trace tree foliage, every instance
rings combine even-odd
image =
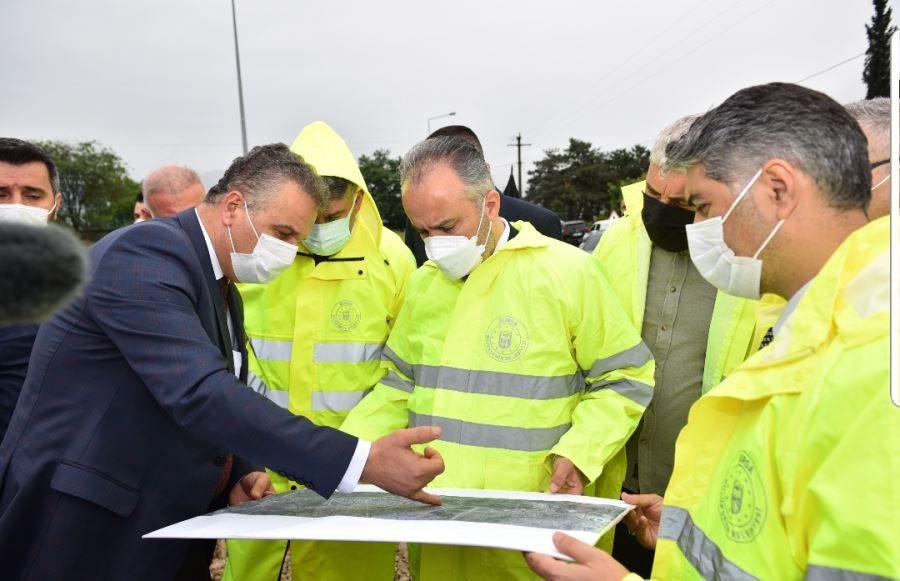
[[[866,99],[890,96],[890,38],[896,29],[891,23],[891,15],[892,11],[887,0],[873,0],[875,12],[872,18],[871,25],[866,25],[866,31],[868,39],[868,45],[863,73],[863,79],[867,86]]]
[[[93,141],[72,144],[58,141],[46,141],[37,143],[56,163],[59,171],[62,200],[58,221],[69,225],[85,239],[96,240],[108,232],[132,222],[132,211],[139,184],[128,177],[125,165],[115,152]]]
[[[629,149],[619,149],[605,152],[595,148],[589,142],[571,138],[566,150],[550,149],[545,151],[545,157],[536,163],[533,169],[529,171],[529,184],[528,199],[555,212],[564,219],[582,219],[588,222],[607,217],[612,210],[619,211],[621,204],[621,187],[643,178],[649,163],[649,150],[638,144]]]
[[[378,149],[370,157],[365,155],[361,156],[358,161],[360,169],[378,208],[383,221],[387,227],[397,230],[404,228],[406,217],[401,203],[400,166],[401,161],[400,157],[392,158],[388,150]]]

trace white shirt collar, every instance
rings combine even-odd
[[[218,280],[222,279],[224,276],[221,266],[214,248],[206,230],[200,217],[198,210],[195,207],[195,214],[197,217],[206,244],[213,270],[215,279]]]
[[[793,313],[796,309],[800,301],[814,279],[811,279],[796,292],[787,303],[779,318],[773,327],[773,336],[776,336],[787,320]]]

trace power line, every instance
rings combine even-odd
[[[722,28],[718,33],[708,38],[703,42],[680,55],[663,63],[645,75],[622,90],[614,93],[607,99],[600,104],[596,104],[589,110],[575,111],[574,116],[570,115],[561,125],[565,126],[575,121],[596,115],[604,106],[613,102],[624,93],[656,75],[660,71],[671,68],[674,64],[697,51],[726,33],[732,28],[754,16],[777,0],[770,0],[763,5],[731,24]],[[626,77],[611,87],[610,92],[624,84],[630,77]],[[713,20],[720,16],[725,12],[720,12]]]
[[[646,53],[647,47],[654,47],[659,45],[649,42],[614,69],[609,74],[602,77],[582,92],[583,98],[574,100],[568,106],[560,107],[562,113],[555,115],[537,129],[535,133],[541,137],[550,126],[571,122],[573,110],[577,119],[584,111],[595,108],[594,100],[603,94],[620,86],[632,78],[650,63],[657,61],[659,55],[665,55],[670,54],[672,50],[683,44],[685,40],[693,37],[699,32],[720,18],[740,3],[738,2],[728,3],[725,8],[700,24],[673,42],[659,53],[655,54],[641,65],[629,69],[624,76],[610,88],[594,97],[588,94],[605,82],[609,76],[622,70],[639,55]],[[681,22],[707,1],[703,0],[697,4],[674,23],[668,26],[658,35],[654,35],[653,38],[663,38]]]
[[[797,85],[817,76],[841,66],[859,58],[865,55],[867,53],[863,52],[841,62],[836,64],[829,67],[795,82]]]

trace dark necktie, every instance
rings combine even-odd
[[[222,471],[214,492],[213,497],[217,497],[225,491],[231,475],[234,460],[233,454],[229,452],[225,457]],[[218,281],[219,289],[222,296],[225,308],[226,324],[228,319],[228,305],[229,283],[228,279],[224,277]],[[226,332],[228,331],[226,326]]]
[[[773,341],[774,337],[773,329],[771,326],[766,332],[760,344],[759,348],[760,350],[766,347]]]

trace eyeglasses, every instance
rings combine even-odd
[[[882,165],[888,164],[890,163],[890,159],[884,159],[870,164],[870,169],[873,170]]]

